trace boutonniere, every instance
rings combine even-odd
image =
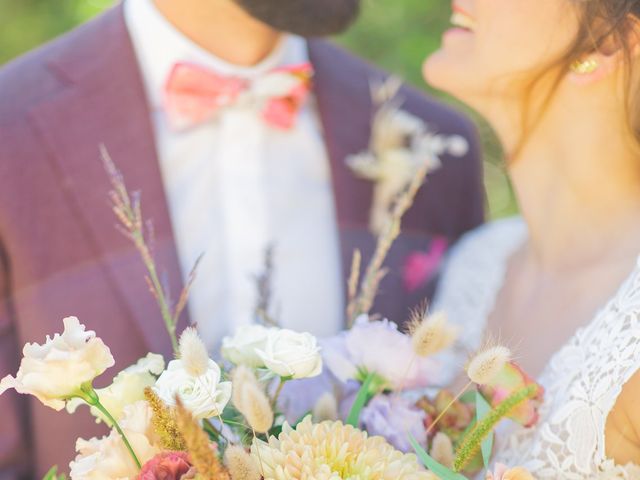
[[[459,135],[445,136],[430,130],[422,119],[402,109],[403,100],[398,93],[403,83],[396,77],[391,77],[383,82],[371,85],[371,95],[374,108],[369,145],[367,150],[347,157],[346,163],[358,177],[374,182],[373,199],[370,214],[370,230],[376,235],[380,234],[388,223],[395,199],[407,186],[422,166],[427,163],[431,172],[441,166],[440,156],[446,153],[453,156],[465,156],[469,148],[467,140]]]

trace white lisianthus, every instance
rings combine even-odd
[[[126,406],[145,399],[144,392],[145,388],[154,386],[157,378],[164,370],[165,364],[163,357],[157,354],[149,353],[135,364],[130,366],[116,375],[111,385],[102,389],[95,390],[103,407],[118,421],[121,417]],[[74,413],[78,406],[86,403],[80,399],[72,399],[67,404],[68,413]],[[91,406],[91,412],[96,418],[96,422],[103,421],[110,423],[97,408]]]
[[[160,376],[155,385],[155,390],[164,403],[170,406],[175,406],[178,395],[186,408],[198,419],[203,419],[221,415],[231,396],[231,382],[221,382],[221,371],[219,367],[213,360],[209,359],[206,370],[199,375],[194,375],[184,364],[181,359],[170,361],[168,367]]]
[[[68,317],[63,320],[65,331],[61,334],[55,334],[52,340],[48,335],[44,345],[26,343],[23,349],[23,357],[16,377],[7,376],[0,381],[0,394],[11,388],[22,394],[32,394],[45,405],[59,411],[65,407],[65,401],[79,393],[82,385],[91,382],[108,368],[114,365],[114,360],[109,349],[93,331],[85,331],[85,326],[75,317]]]
[[[97,480],[128,479],[137,478],[139,470],[117,431],[113,429],[110,434],[101,438],[93,438],[88,440],[78,439],[76,443],[77,456],[70,464],[70,479],[75,480]],[[143,465],[161,451],[155,441],[151,421],[153,413],[146,402],[140,401],[125,407],[123,417],[120,424],[138,459]]]
[[[223,357],[237,365],[244,365],[253,368],[259,368],[264,366],[264,362],[257,352],[259,350],[264,350],[271,329],[257,324],[240,326],[232,337],[225,337],[223,340],[221,351]]]
[[[257,353],[267,368],[281,377],[286,377],[297,379],[313,377],[319,375],[322,370],[322,359],[320,353],[320,348],[315,337],[308,333],[300,333],[285,329],[272,329],[269,333],[264,349],[258,349]]]

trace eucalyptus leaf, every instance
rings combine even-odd
[[[492,409],[490,405],[479,391],[476,391],[476,396],[475,400],[476,406],[476,416],[477,422],[481,422],[491,411]],[[489,468],[490,461],[494,440],[494,433],[492,432],[481,442],[481,449],[482,457],[485,468]]]
[[[58,467],[59,466],[55,465],[47,472],[43,478],[43,480],[66,480],[67,477],[64,473],[58,474]]]

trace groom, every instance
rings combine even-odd
[[[153,219],[155,255],[175,298],[198,255],[205,253],[182,325],[196,323],[210,346],[249,316],[256,301],[254,276],[261,271],[266,246],[274,245],[274,307],[283,325],[324,335],[339,329],[345,302],[344,288],[353,250],[359,247],[367,260],[375,243],[368,226],[374,184],[357,177],[345,164],[346,157],[368,148],[372,107],[368,85],[381,73],[325,41],[314,39],[344,30],[358,14],[359,0],[128,0],[93,21],[0,69],[0,377],[17,370],[22,345],[60,331],[63,316],[75,315],[109,345],[121,369],[148,351],[171,353],[154,301],[145,284],[142,264],[130,242],[115,229],[107,198],[109,183],[98,157],[98,145],[105,145],[131,190],[141,191],[144,218]],[[409,308],[433,290],[428,275],[408,289],[402,271],[410,258],[428,258],[433,243],[451,242],[482,221],[481,161],[471,122],[409,88],[401,90],[405,108],[440,133],[464,135],[470,148],[461,158],[443,156],[442,167],[431,176],[404,220],[403,233],[389,256],[390,273],[384,281],[376,311],[402,322]],[[54,463],[66,470],[78,435],[88,438],[103,431],[84,410],[72,416],[53,412],[27,398],[8,393],[0,397],[0,479],[40,476]],[[308,92],[304,81],[313,70],[313,87]],[[201,91],[200,102],[184,95]]]

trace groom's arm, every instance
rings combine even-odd
[[[29,477],[28,470],[28,457],[29,447],[26,434],[28,421],[27,416],[27,403],[24,397],[12,391],[6,391],[0,398],[0,480],[15,480]],[[5,251],[0,242],[0,378],[10,374],[15,375],[19,365],[19,349],[15,326],[11,307],[9,262]]]

